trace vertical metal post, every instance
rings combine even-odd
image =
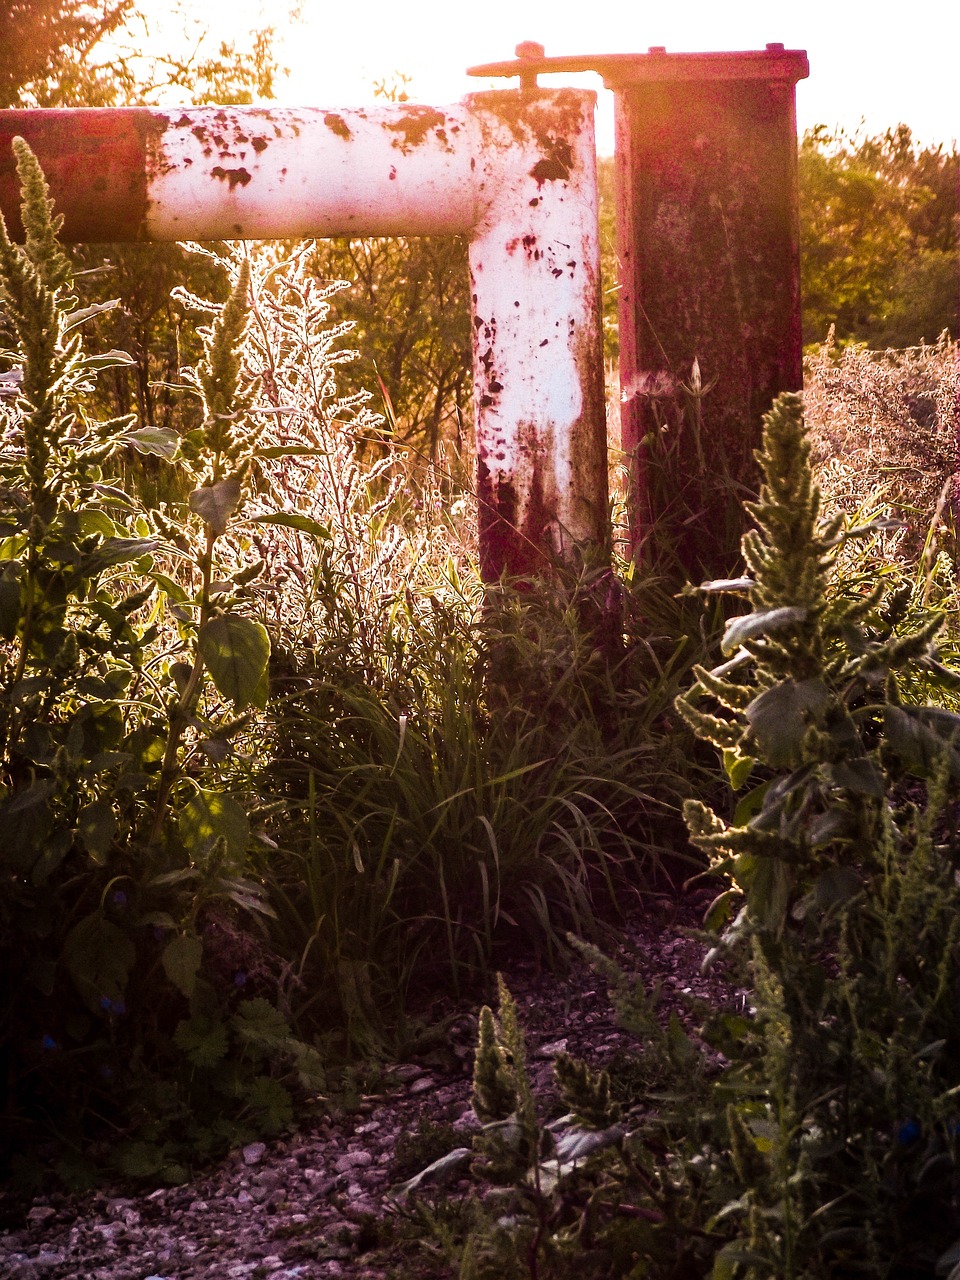
[[[469,244],[474,346],[474,373],[481,570],[487,582],[504,573],[525,577],[546,570],[554,560],[572,564],[586,544],[603,549],[609,542],[595,147],[593,124],[595,94],[571,90],[529,90],[471,95],[466,101],[481,130],[479,195],[484,210]]]
[[[635,553],[669,573],[695,581],[732,574],[739,562],[743,499],[756,491],[758,477],[753,453],[760,441],[761,419],[779,392],[802,387],[795,106],[795,83],[808,73],[806,55],[772,44],[763,52],[669,56],[661,49],[602,70],[616,97],[616,150],[620,287],[619,297],[623,443],[631,464],[631,530]]]

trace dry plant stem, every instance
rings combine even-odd
[[[194,710],[201,690],[204,662],[198,647],[192,668],[183,690],[170,712],[170,729],[161,767],[159,784],[148,844],[154,846],[160,843],[170,794],[179,774],[179,753],[183,734]],[[208,524],[204,551],[199,562],[201,574],[200,608],[198,626],[198,633],[208,620],[210,611],[209,592],[211,577],[213,547],[217,536]]]

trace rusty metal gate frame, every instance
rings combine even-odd
[[[24,136],[40,159],[64,223],[65,240],[104,242],[463,234],[469,242],[481,569],[485,580],[534,574],[556,560],[574,562],[585,544],[605,548],[609,540],[593,91],[525,89],[475,93],[454,106],[439,108],[409,104],[337,110],[206,106],[171,112],[145,108],[0,111],[0,202],[15,233],[18,204],[10,141]]]

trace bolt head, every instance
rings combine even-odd
[[[524,41],[515,46],[515,56],[519,59],[529,60],[540,59],[545,56],[545,46],[535,41]]]

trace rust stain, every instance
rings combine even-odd
[[[228,182],[231,194],[239,186],[246,186],[252,181],[252,177],[246,168],[226,169],[218,165],[211,169],[211,176],[219,180]]]
[[[452,149],[445,132],[446,117],[441,111],[425,106],[409,106],[398,119],[387,121],[385,127],[397,135],[392,144],[404,154],[408,154],[423,144],[432,130],[436,131],[436,136],[448,151]]]
[[[343,116],[335,112],[329,112],[324,117],[324,123],[335,135],[348,142],[353,136],[352,131],[344,119]]]
[[[148,204],[148,175],[168,168],[160,143],[170,119],[164,114],[140,108],[75,110],[53,109],[0,111],[0,205],[11,236],[23,240],[19,191],[11,145],[14,136],[25,137],[44,169],[57,210],[65,215],[62,237],[66,242],[128,242],[143,238]],[[97,185],[90,180],[95,173]]]
[[[556,514],[544,490],[544,449],[532,441],[525,446],[521,476],[492,474],[487,462],[489,451],[478,455],[478,485],[479,555],[482,578],[489,583],[497,582],[503,574],[522,580],[528,580],[547,571],[555,558],[550,534],[556,523]],[[530,433],[529,424],[521,424],[521,434]],[[502,461],[503,456],[499,451],[494,457]]]
[[[546,155],[537,162],[530,171],[530,176],[534,178],[540,186],[549,181],[564,181],[568,179],[574,167],[574,158],[569,143],[563,137],[544,139]]]

